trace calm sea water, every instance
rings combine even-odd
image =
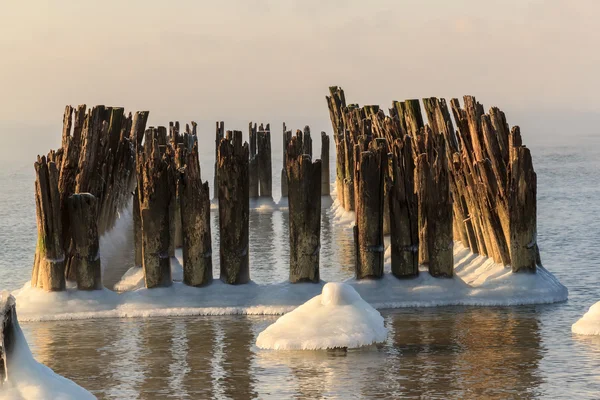
[[[257,334],[278,317],[236,316],[71,321],[21,323],[36,359],[91,391],[100,398],[114,399],[133,398],[151,399],[174,398],[400,398],[600,398],[600,337],[579,337],[571,334],[570,327],[591,305],[600,299],[600,219],[600,136],[588,136],[569,140],[571,145],[540,143],[531,144],[538,178],[538,231],[543,263],[571,291],[567,303],[549,305],[493,308],[453,307],[422,309],[381,310],[391,334],[382,346],[345,352],[284,352],[260,351],[254,345]],[[32,162],[27,161],[20,166],[5,168],[0,172],[0,289],[16,289],[29,279],[35,244],[35,221]],[[283,281],[287,276],[288,248],[286,211],[251,213],[251,275],[258,282]],[[329,211],[323,211],[322,279],[342,279],[353,274],[352,236],[346,228],[332,223]],[[212,147],[201,153],[204,178],[212,180]],[[274,159],[274,188],[278,189],[280,160]]]

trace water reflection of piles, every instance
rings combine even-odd
[[[105,352],[105,347],[114,341],[115,327],[109,326],[104,329],[92,329],[93,321],[61,321],[59,322],[46,322],[36,323],[35,329],[31,331],[31,337],[26,338],[37,361],[44,364],[60,375],[67,377],[76,383],[97,395],[107,389],[109,373],[99,362],[93,362],[100,359]]]
[[[251,209],[249,216],[249,229],[250,273],[251,279],[260,282],[268,281],[272,276],[277,265],[275,257],[275,249],[278,244],[275,240],[273,222],[274,215],[272,211],[264,212],[259,212]],[[283,279],[287,279],[287,275],[283,275]]]
[[[527,313],[522,309],[490,309],[486,310],[464,308],[443,310],[420,310],[416,312],[405,312],[407,316],[393,318],[393,345],[398,354],[390,360],[390,380],[396,382],[394,396],[429,396],[443,389],[449,398],[528,398],[537,396],[536,388],[542,383],[537,371],[542,356],[538,322],[535,316]]]
[[[227,398],[236,399],[248,399],[256,397],[255,386],[254,388],[255,380],[251,373],[252,357],[251,346],[255,339],[252,330],[251,323],[244,317],[238,318],[228,319],[220,325],[223,335],[222,341],[223,345],[222,350],[222,366],[223,376],[218,380],[222,381],[222,389]]]

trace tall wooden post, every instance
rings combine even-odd
[[[76,274],[77,288],[80,290],[98,290],[102,289],[101,271],[101,261],[99,251],[99,242],[97,226],[97,200],[92,194],[86,193],[81,194],[73,194],[68,199],[68,208],[69,216],[71,223],[71,230],[74,247],[74,257],[72,261],[72,265]]]
[[[360,153],[359,168],[356,175],[359,199],[356,203],[356,224],[354,228],[354,232],[356,251],[356,279],[375,278],[383,277],[384,252],[383,231],[383,212],[385,168],[387,168],[387,153],[384,146],[378,147],[374,146],[372,150]]]
[[[448,166],[444,142],[441,139],[437,145],[437,153],[433,163],[429,165],[429,169],[432,174],[428,182],[431,186],[427,190],[427,228],[429,272],[433,277],[446,277],[451,278],[453,275],[453,215],[452,200],[450,196],[449,180],[448,175]]]
[[[418,249],[419,243],[417,209],[417,199],[414,187],[414,161],[412,153],[410,136],[405,135],[403,139],[396,139],[392,146],[392,158],[390,164],[390,177],[391,183],[389,197],[390,223],[391,267],[392,273],[397,277],[401,278],[417,276],[419,272],[418,267]]]
[[[224,137],[225,133],[224,126],[224,121],[217,121],[216,124],[215,150],[214,178],[214,182],[213,187],[214,189],[213,198],[218,199],[217,187],[218,188],[218,154],[219,148],[221,141]]]
[[[250,147],[249,164],[249,196],[251,199],[255,199],[259,197],[259,170],[258,165],[259,159],[257,153],[257,126],[251,122],[249,124],[249,143]]]
[[[249,154],[247,142],[242,145],[242,133],[234,130],[233,134],[227,133],[231,140],[222,139],[219,146],[218,163],[219,184],[218,188],[219,202],[220,254],[220,271],[222,281],[231,284],[241,284],[246,283],[250,280],[249,271],[249,203],[248,168]]]
[[[133,196],[133,212],[134,246],[134,264],[138,267],[142,267],[143,263],[142,225],[141,221],[140,206],[139,187],[136,186]]]
[[[197,143],[188,151],[180,148],[179,152],[187,152],[182,157],[185,161],[185,165],[180,175],[180,180],[178,185],[179,197],[181,204],[181,221],[183,237],[183,280],[186,285],[193,286],[201,286],[211,283],[213,278],[212,267],[212,249],[210,219],[210,203],[208,182],[202,183],[201,177]]]
[[[288,197],[288,189],[287,168],[287,150],[288,144],[292,137],[292,132],[286,130],[286,125],[284,121],[283,126],[283,167],[281,171],[281,197]]]
[[[510,135],[510,171],[509,194],[510,230],[510,255],[513,272],[536,272],[537,250],[537,222],[536,218],[537,208],[536,202],[537,176],[533,169],[531,154],[529,149],[522,145],[519,127],[514,127]]]
[[[38,157],[38,161],[34,164],[36,172],[35,192],[38,238],[31,283],[33,287],[43,288],[47,291],[65,291],[65,256],[63,242],[59,191],[58,186],[59,174],[55,163],[47,161],[45,156]]]
[[[258,161],[258,173],[260,197],[265,198],[272,198],[272,173],[271,150],[270,131],[260,131],[257,133]]]
[[[325,132],[321,132],[321,196],[330,196],[330,170],[329,159],[330,141],[329,137]]]
[[[142,224],[143,264],[146,288],[170,286],[172,281],[169,250],[171,243],[171,235],[170,212],[175,188],[173,164],[168,153],[160,151],[160,142],[166,144],[166,131],[163,126],[158,129],[151,128],[147,130],[145,142],[144,151],[138,154],[138,186],[140,190],[140,212]]]
[[[290,248],[290,282],[294,283],[303,282],[309,282],[318,283],[320,278],[319,271],[320,243],[321,211],[321,159],[311,163],[311,157],[307,154],[297,154],[295,141],[298,137],[293,137],[288,149],[287,171],[289,192],[289,226]]]

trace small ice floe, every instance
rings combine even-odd
[[[322,292],[294,310],[284,315],[258,335],[256,345],[263,349],[288,350],[309,350],[343,348],[355,348],[385,342],[388,332],[384,325],[384,320],[380,313],[362,299],[352,286],[342,283],[331,282],[324,285]]]
[[[55,373],[49,368],[35,360],[31,352],[18,322],[14,305],[14,298],[4,291],[0,296],[0,348],[2,356],[0,360],[4,361],[0,375],[0,399],[75,399],[80,400],[97,398],[95,396],[72,381]]]
[[[600,302],[597,302],[589,308],[589,309],[577,322],[572,325],[572,332],[576,334],[587,335],[600,335]]]

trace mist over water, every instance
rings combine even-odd
[[[543,264],[569,289],[569,301],[561,304],[512,307],[450,307],[381,311],[391,335],[383,346],[345,352],[279,352],[258,350],[254,345],[257,334],[278,318],[274,316],[181,317],[21,323],[35,358],[94,393],[98,398],[242,398],[381,398],[389,397],[479,398],[596,398],[600,372],[600,338],[571,335],[570,327],[600,296],[598,282],[600,215],[600,136],[578,135],[561,142],[524,134],[524,141],[531,147],[538,179],[538,238]],[[16,289],[30,279],[36,237],[32,163],[28,159],[25,167],[0,171],[0,289]],[[278,282],[287,279],[288,251],[287,210],[250,212],[251,277],[259,283]],[[332,223],[329,211],[323,210],[321,272],[323,280],[343,279],[353,274],[353,239],[348,228]],[[200,152],[203,178],[212,185],[214,149],[208,145]],[[276,202],[279,196],[280,146],[273,144],[273,177]],[[214,266],[218,269],[217,214],[213,211]],[[126,268],[127,260],[122,266],[111,265],[106,268]],[[317,144],[314,154],[321,153]],[[272,125],[272,136],[278,136]]]

